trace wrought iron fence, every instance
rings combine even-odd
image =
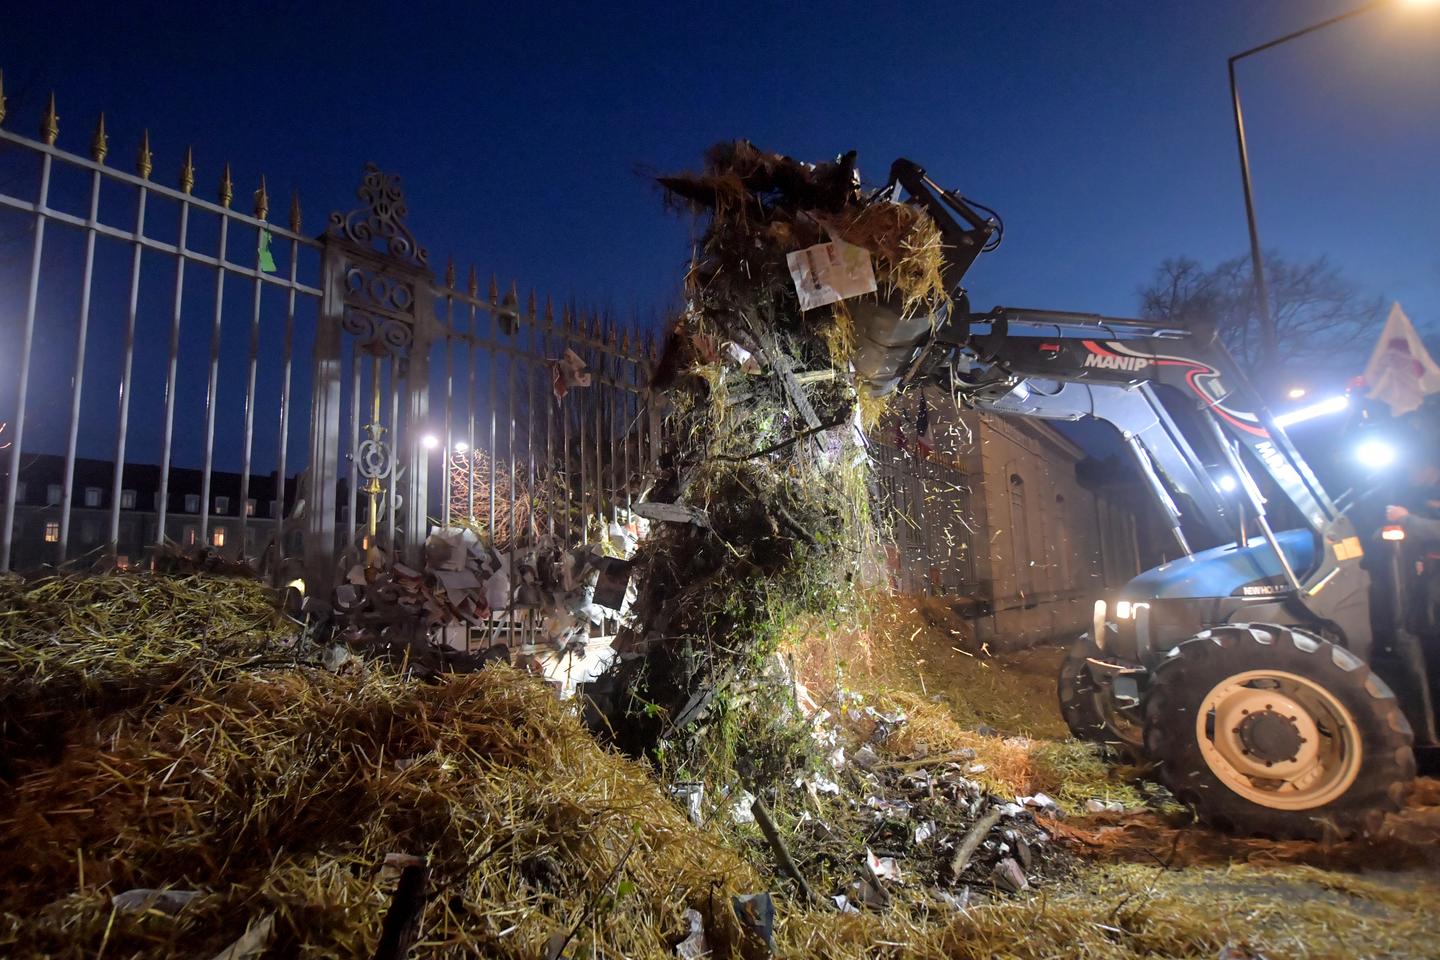
[[[973,590],[976,584],[975,541],[977,535],[970,522],[972,492],[962,471],[901,448],[872,440],[869,447],[872,458],[877,519],[888,529],[887,575],[893,588],[903,594],[961,594]]]
[[[122,541],[122,520],[143,513],[150,529],[136,538],[158,548],[173,539],[237,556],[263,557],[276,578],[301,572],[312,591],[327,596],[358,551],[380,548],[392,559],[419,565],[425,536],[434,525],[466,524],[502,546],[544,535],[574,545],[626,515],[639,473],[655,456],[658,421],[645,399],[655,344],[649,335],[567,306],[559,309],[491,280],[483,293],[474,267],[460,284],[453,260],[437,278],[427,252],[411,232],[399,179],[367,165],[354,210],[333,214],[320,238],[303,233],[299,197],[291,196],[285,224],[271,222],[271,199],[262,176],[248,214],[232,207],[236,190],[228,164],[221,172],[215,201],[196,196],[197,165],[187,151],[175,187],[157,183],[148,134],[141,138],[133,174],[113,167],[102,115],[85,156],[59,148],[59,115],[52,95],[35,140],[0,126],[0,237],[21,238],[24,259],[0,260],[0,311],[14,318],[9,370],[14,406],[0,410],[7,442],[0,571],[11,569],[19,555],[60,563],[89,551],[113,557],[136,548]],[[74,515],[104,513],[106,534],[96,544],[74,534]],[[58,483],[26,489],[46,456],[57,464]],[[106,490],[89,487],[77,501],[77,465],[87,477],[107,471]],[[148,476],[154,503],[137,496]],[[7,120],[0,86],[0,124]]]

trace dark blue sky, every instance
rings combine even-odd
[[[858,147],[865,174],[880,179],[897,154],[917,158],[939,179],[999,209],[1009,225],[1005,246],[970,275],[978,306],[1002,302],[1125,312],[1135,309],[1135,287],[1167,254],[1216,259],[1244,251],[1245,236],[1224,72],[1226,55],[1355,4],[1326,0],[1136,2],[589,4],[213,4],[55,4],[49,13],[5,17],[0,60],[14,94],[56,88],[70,137],[105,108],[118,155],[128,161],[139,127],[151,127],[161,173],[171,178],[184,145],[195,143],[205,189],[228,158],[244,190],[264,171],[277,190],[300,186],[311,227],[347,194],[364,160],[373,159],[407,178],[414,227],[438,258],[448,253],[563,295],[647,311],[673,295],[686,254],[687,227],[666,214],[637,167],[666,171],[695,165],[707,144],[741,135],[773,149],[816,160]],[[1400,299],[1417,319],[1440,319],[1440,12],[1396,4],[1243,63],[1262,238],[1292,257],[1329,254],[1368,290]]]
[[[113,163],[130,165],[141,126],[151,130],[159,179],[172,183],[185,145],[195,144],[201,194],[213,197],[221,162],[233,163],[239,199],[266,173],[281,219],[290,187],[300,188],[308,232],[319,233],[329,209],[347,207],[362,164],[371,159],[406,178],[414,229],[438,265],[449,255],[546,293],[646,316],[677,300],[691,227],[667,212],[645,172],[695,168],[709,143],[739,137],[806,159],[823,159],[856,147],[866,177],[879,180],[900,154],[921,161],[935,178],[1001,211],[1008,229],[1002,249],[982,259],[969,276],[974,301],[1131,314],[1138,287],[1165,256],[1188,255],[1209,262],[1243,253],[1246,239],[1225,72],[1226,55],[1357,4],[1355,0],[1128,0],[1124,2],[725,4],[333,4],[60,4],[4,18],[0,56],[12,113],[4,126],[31,132],[48,89],[58,91],[63,145],[83,152],[96,111],[107,111]],[[1399,300],[1419,323],[1440,323],[1440,9],[1394,4],[1241,64],[1263,242],[1295,259],[1329,254],[1364,291]]]

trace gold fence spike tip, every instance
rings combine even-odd
[[[263,221],[267,219],[269,210],[269,200],[265,177],[262,173],[260,180],[260,184],[258,189],[254,195],[255,204],[254,211],[255,218]]]
[[[568,329],[573,326],[572,308],[569,304],[562,308],[562,315],[561,320],[563,328]]]
[[[92,159],[98,163],[103,163],[108,153],[108,136],[105,129],[105,117],[102,111],[98,118],[96,128],[92,137],[91,146]]]
[[[53,90],[50,94],[47,107],[41,121],[41,134],[43,142],[47,145],[54,146],[57,140],[59,131],[56,98]]]
[[[188,146],[180,174],[180,189],[186,194],[192,194],[195,183],[195,167],[193,161],[193,148]]]
[[[545,303],[545,321],[547,326],[553,326],[555,314],[551,297],[547,295]]]
[[[454,289],[456,281],[456,273],[453,255],[448,259],[445,274],[445,283],[448,288]]]
[[[518,308],[519,303],[518,296],[518,287],[516,282],[512,281],[512,285],[505,298],[505,303],[513,308]]]
[[[224,167],[219,187],[219,202],[222,207],[229,208],[233,197],[233,182],[230,165],[227,161]]]
[[[0,122],[2,124],[6,114],[6,99],[4,95],[4,91],[3,78],[4,80],[3,70],[0,70]]]
[[[527,308],[527,316],[533,321],[537,315],[537,299],[533,287],[529,293]]]
[[[153,157],[147,128],[142,133],[142,139],[137,158],[136,172],[143,179],[149,179],[153,169]]]
[[[496,276],[492,274],[489,287],[489,301],[493,304],[498,301],[498,284]]]
[[[623,352],[628,352],[630,345],[630,331],[627,329],[621,333],[620,348]]]
[[[478,275],[475,267],[473,264],[469,267],[467,288],[470,297],[475,298],[478,296]]]
[[[289,215],[289,227],[292,233],[299,234],[301,230],[301,208],[298,194],[298,190],[292,190],[292,194]]]

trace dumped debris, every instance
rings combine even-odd
[[[783,623],[794,614],[827,609],[854,580],[874,535],[868,520],[867,460],[861,429],[880,403],[850,375],[856,338],[845,295],[893,295],[910,314],[934,310],[944,298],[938,230],[922,211],[862,193],[852,153],[831,164],[809,165],[738,142],[713,147],[701,174],[662,178],[668,198],[707,222],[687,283],[688,306],[669,334],[649,391],[665,418],[660,472],[638,510],[660,521],[636,555],[634,620],[619,640],[621,663],[590,690],[595,725],[634,755],[662,748],[695,756],[696,727],[723,719],[725,689],[743,682],[775,647]],[[838,260],[825,267],[814,248],[822,243]],[[789,261],[799,253],[806,265],[797,284]],[[855,285],[840,281],[857,271],[874,281]]]

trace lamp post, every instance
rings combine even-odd
[[[1252,263],[1252,277],[1257,314],[1260,321],[1260,335],[1262,359],[1267,368],[1273,368],[1278,355],[1278,339],[1271,312],[1255,215],[1251,176],[1241,103],[1236,76],[1236,62],[1295,39],[1383,7],[1404,3],[1419,6],[1432,0],[1373,0],[1361,6],[1235,54],[1228,59],[1228,72],[1232,106],[1241,171]]]

